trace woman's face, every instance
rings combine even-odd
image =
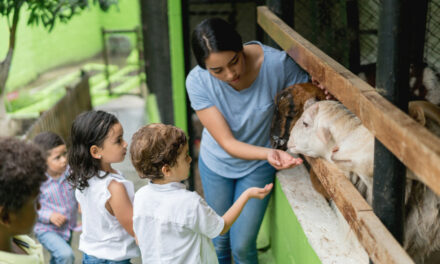
[[[235,88],[239,84],[243,77],[245,72],[245,63],[243,53],[242,51],[237,52],[233,51],[222,51],[220,52],[213,52],[206,58],[205,62],[206,68],[211,74],[213,76],[222,81],[226,82]]]

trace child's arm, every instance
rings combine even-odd
[[[268,194],[269,194],[273,186],[272,182],[271,184],[267,184],[264,188],[253,187],[248,189],[242,193],[232,206],[222,217],[224,221],[224,227],[220,234],[221,235],[225,234],[236,220],[249,199],[254,198],[262,199]]]
[[[65,223],[67,219],[63,214],[53,211],[52,206],[49,205],[55,203],[49,199],[50,194],[48,190],[46,189],[42,189],[41,192],[42,192],[39,197],[40,208],[38,211],[38,221],[45,224],[52,224],[58,227],[60,227]]]
[[[107,210],[116,217],[119,222],[130,235],[134,237],[133,224],[133,208],[132,203],[128,195],[124,184],[113,180],[109,185],[108,188],[111,194],[111,196],[107,202],[106,205]],[[107,208],[108,204],[110,208]]]

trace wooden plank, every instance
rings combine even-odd
[[[315,172],[321,182],[332,198],[342,214],[352,229],[374,263],[394,263],[398,264],[409,263],[414,263],[409,256],[377,217],[371,208],[355,188],[352,184],[336,166],[322,159],[318,159],[305,157]]]
[[[264,6],[259,6],[258,11],[258,23],[298,64],[321,83],[341,102],[361,119],[363,124],[402,162],[415,173],[426,184],[440,196],[440,139],[434,135],[384,98],[372,87],[321,51],[289,27]]]

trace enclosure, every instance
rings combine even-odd
[[[190,105],[185,89],[185,77],[196,64],[190,45],[191,30],[203,19],[214,16],[222,17],[231,23],[243,37],[243,41],[258,40],[268,45],[284,50],[305,70],[322,84],[339,101],[360,119],[362,123],[375,137],[375,158],[374,177],[375,184],[373,204],[369,204],[336,165],[319,158],[303,157],[308,165],[278,172],[273,194],[258,237],[259,263],[414,263],[402,247],[404,204],[403,198],[405,176],[401,171],[409,167],[434,194],[440,195],[440,139],[408,116],[408,101],[413,100],[428,100],[439,107],[440,97],[431,93],[440,91],[440,0],[409,1],[347,0],[269,0],[265,1],[231,0],[141,0],[135,2],[119,1],[119,9],[110,9],[110,15],[92,8],[79,17],[49,33],[40,27],[31,28],[21,19],[16,51],[7,85],[6,107],[10,116],[18,120],[32,119],[33,125],[27,124],[21,135],[31,138],[40,131],[50,130],[58,132],[68,139],[70,124],[77,114],[128,94],[141,98],[148,123],[161,122],[175,125],[183,129],[189,137],[192,158],[191,177],[185,182],[188,188],[204,195],[196,165],[202,127]],[[28,93],[21,90],[27,83],[48,70],[84,61],[89,62],[75,67],[75,71],[63,76],[58,83],[49,85],[40,93]],[[332,200],[326,200],[311,187],[308,168],[313,169]],[[4,26],[0,30],[0,52],[6,51],[8,32]],[[430,72],[432,88],[424,82],[424,72]],[[425,263],[438,263],[438,252]],[[127,117],[127,127],[131,117]]]

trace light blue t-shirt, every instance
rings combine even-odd
[[[192,108],[196,111],[214,106],[221,112],[228,124],[235,138],[240,141],[257,146],[270,147],[270,130],[271,122],[274,112],[274,98],[279,91],[293,84],[307,82],[309,78],[307,73],[298,66],[286,53],[262,44],[255,40],[244,45],[257,44],[262,47],[264,54],[264,59],[258,76],[251,86],[241,91],[237,91],[227,83],[219,80],[211,75],[208,71],[198,66],[191,70],[186,80],[186,86]],[[220,146],[205,127],[202,133],[200,156],[206,165],[215,173],[228,178],[239,178],[248,174],[267,161],[263,160],[243,160],[231,156]]]

